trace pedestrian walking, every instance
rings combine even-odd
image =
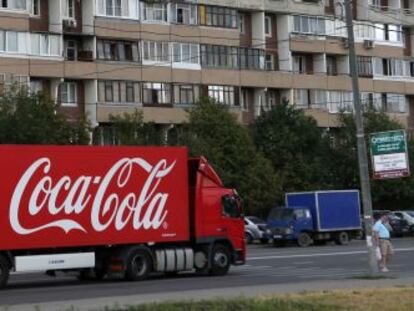
[[[374,234],[374,238],[376,242],[376,245],[380,248],[381,254],[381,259],[379,262],[379,267],[381,272],[388,272],[389,270],[387,266],[391,258],[394,253],[393,247],[390,238],[390,232],[385,224],[388,222],[388,218],[386,214],[382,214],[379,219],[375,223],[373,229]]]

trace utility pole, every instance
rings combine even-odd
[[[374,275],[378,273],[378,267],[375,250],[376,246],[374,245],[372,236],[373,232],[372,227],[372,205],[371,192],[367,154],[367,148],[365,138],[361,103],[360,98],[357,63],[353,25],[352,0],[345,0],[344,2],[349,48],[349,57],[350,73],[352,80],[353,97],[355,114],[356,132],[359,168],[363,210],[364,217],[363,217],[368,251],[369,275]]]

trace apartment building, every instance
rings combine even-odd
[[[321,127],[338,127],[337,116],[341,110],[352,110],[351,81],[349,77],[348,42],[343,16],[343,0],[189,0],[185,1],[103,0],[0,0],[0,88],[6,88],[13,83],[28,85],[32,91],[47,91],[60,104],[60,108],[72,119],[86,116],[98,131],[108,125],[110,116],[142,109],[145,121],[153,121],[168,130],[172,125],[182,123],[186,117],[185,109],[194,104],[200,96],[208,95],[225,104],[236,114],[241,122],[248,123],[284,98],[314,116]],[[409,128],[414,127],[414,44],[414,0],[353,0],[353,10],[362,103],[386,112]]]

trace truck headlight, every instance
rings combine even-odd
[[[292,234],[293,233],[293,229],[291,228],[286,228],[285,230],[285,234]]]

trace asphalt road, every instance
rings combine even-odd
[[[365,251],[365,243],[361,241],[354,241],[346,246],[330,245],[305,248],[292,247],[274,248],[270,245],[255,245],[249,246],[248,260],[246,265],[232,268],[229,274],[223,277],[201,277],[188,273],[164,279],[156,276],[142,282],[105,281],[101,282],[81,282],[72,276],[58,275],[55,279],[41,274],[12,275],[7,289],[0,292],[0,306],[10,306],[18,304],[35,304],[53,301],[67,301],[77,299],[91,299],[107,297],[125,296],[141,294],[149,295],[190,291],[199,289],[206,290],[216,290],[222,288],[290,284],[298,282],[312,282],[320,280],[328,280],[339,282],[367,272],[367,261]],[[414,238],[393,240],[396,251],[395,257],[390,267],[393,276],[414,276]]]

